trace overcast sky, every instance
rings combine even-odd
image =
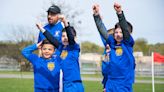
[[[122,8],[126,17],[126,19],[132,23],[134,28],[133,33],[133,35],[134,39],[143,38],[145,38],[148,42],[149,43],[153,44],[158,43],[164,43],[164,12],[164,1],[162,0],[117,0],[122,6]],[[15,38],[10,38],[5,35],[8,34],[12,33],[12,28],[10,27],[17,26],[25,26],[34,28],[34,30],[29,30],[27,31],[32,31],[32,33],[36,34],[36,38],[37,37],[38,31],[35,26],[35,24],[38,20],[38,17],[41,16],[41,13],[46,13],[46,9],[50,6],[50,0],[1,0],[0,7],[0,40],[2,41],[10,39],[14,39]],[[103,18],[104,23],[107,28],[108,29],[113,27],[116,22],[118,22],[118,20],[115,12],[113,8],[113,5],[116,0],[57,0],[60,1],[64,1],[72,7],[77,10],[78,9],[83,13],[80,17],[82,23],[81,27],[82,26],[80,30],[76,29],[81,35],[77,38],[81,41],[90,41],[95,43],[99,45],[103,45],[98,34],[92,15],[92,6],[95,2],[96,3],[100,4],[101,10],[101,14]]]

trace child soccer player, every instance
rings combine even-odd
[[[33,66],[34,76],[34,92],[59,92],[59,83],[60,67],[60,58],[58,57],[54,57],[54,56],[52,57],[53,54],[55,50],[53,45],[47,40],[43,40],[43,43],[42,41],[37,44],[34,44],[26,47],[22,50],[22,54],[25,58],[31,62]],[[32,52],[36,50],[41,47],[42,57],[40,57]]]
[[[110,49],[109,44],[107,44],[105,39],[101,36],[101,33],[100,35],[101,39],[105,48],[104,51],[102,61],[102,70],[101,68],[103,77],[102,83],[103,85],[103,92],[105,92],[106,89],[105,88],[106,82],[108,78],[108,66],[110,58],[109,59]],[[96,5],[93,5],[92,9],[93,7],[93,11],[94,15],[99,15],[99,12],[100,8],[98,4],[94,4]],[[107,31],[107,32],[108,35],[113,34],[113,32],[114,28],[112,28],[108,30],[109,31],[105,30],[102,31]]]
[[[61,54],[60,53],[61,61],[61,66],[63,73],[63,92],[84,92],[84,90],[80,74],[79,61],[79,56],[80,48],[78,44],[75,41],[76,32],[73,27],[69,26],[69,25],[64,16],[61,15],[60,17],[65,26],[65,28],[62,33],[62,44],[60,44],[60,42],[52,36],[49,32],[42,28],[43,27],[39,24],[37,24],[37,25],[41,32],[42,31],[46,38],[59,50]]]
[[[114,4],[114,8],[116,11],[120,22],[115,25],[114,34],[112,35],[107,35],[105,27],[99,15],[94,15],[94,19],[99,32],[101,32],[100,33],[109,45],[111,49],[110,54],[110,61],[108,66],[109,68],[108,79],[105,88],[106,88],[106,92],[132,92],[132,86],[134,79],[134,68],[135,62],[133,54],[133,49],[134,41],[132,37],[131,36],[129,31],[132,31],[129,26],[125,18],[120,4],[116,3]],[[96,8],[93,8],[93,12],[95,9]]]
[[[104,50],[104,52],[103,57],[104,57],[102,61],[102,72],[103,78],[102,82],[103,86],[103,92],[106,92],[105,86],[108,78],[108,71],[109,67],[108,67],[110,60],[109,53],[110,55],[110,48],[108,44],[107,44]]]

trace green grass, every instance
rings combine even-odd
[[[137,77],[134,79],[139,80],[152,80],[152,77]],[[154,79],[160,81],[164,81],[164,78],[155,77]]]
[[[33,92],[33,79],[27,79],[11,78],[0,78],[0,92]],[[102,92],[102,86],[100,81],[83,81],[84,86],[85,88],[85,92]],[[134,92],[152,92],[152,84],[142,83],[135,83],[133,89],[134,87]],[[33,75],[33,72],[25,72],[9,71],[0,71],[0,74],[18,74],[29,75]],[[164,88],[164,84],[155,84],[155,88],[156,92],[163,92]],[[80,75],[83,77],[100,78],[102,78],[102,75],[100,74],[88,74],[86,75]],[[151,77],[136,77],[137,80],[151,80]],[[155,82],[156,80],[160,81],[164,81],[164,78],[155,78]]]
[[[134,92],[152,92],[152,84],[146,84],[140,83],[136,83],[136,85],[135,83],[133,87],[134,89],[133,88]],[[164,84],[155,84],[155,92],[163,92],[164,90]]]
[[[93,78],[91,77],[96,78],[102,78],[102,75],[100,74],[81,74],[82,77],[90,77]]]
[[[0,78],[0,92],[33,92],[33,79],[20,79],[16,78],[18,79],[14,78]],[[102,92],[102,86],[100,81],[83,81],[84,86],[85,88],[85,92]],[[151,84],[146,84],[136,83],[134,86],[134,92],[151,92]],[[163,92],[164,88],[164,84],[155,84],[155,88],[156,92]]]
[[[0,81],[0,92],[33,92],[33,79],[24,79],[10,78],[1,78]]]
[[[0,74],[18,74],[22,75],[20,74],[25,75],[33,75],[33,72],[26,72],[12,71],[0,71]],[[80,76],[85,77],[98,78],[102,78],[102,75],[100,74],[83,74]],[[138,80],[152,80],[152,78],[150,77],[137,76],[135,79]],[[162,81],[164,81],[164,78],[155,77],[155,80]]]

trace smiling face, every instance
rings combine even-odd
[[[49,24],[53,24],[57,23],[58,19],[58,14],[52,13],[53,12],[48,12],[48,16],[47,17]]]
[[[120,27],[119,27],[115,29],[114,34],[114,38],[118,44],[119,43],[123,40],[123,35],[122,31]]]
[[[43,44],[42,49],[41,47],[42,57],[47,59],[51,58],[55,50],[54,51],[54,46],[51,44]]]
[[[66,32],[62,32],[62,42],[64,46],[68,45],[69,44],[67,34]]]

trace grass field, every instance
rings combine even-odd
[[[0,78],[0,92],[33,92],[33,79],[29,79],[13,78]],[[85,88],[85,92],[102,92],[102,86],[100,81],[83,81],[84,86]],[[146,83],[135,83],[133,89],[134,87],[134,92],[152,92],[152,84]],[[9,71],[11,72],[7,71],[0,71],[0,74],[15,74],[22,75],[20,74],[25,75],[33,75],[33,73],[31,72],[15,72]],[[164,84],[155,84],[155,92],[164,92]],[[82,77],[101,78],[102,77],[101,74],[96,74],[92,75],[86,74],[88,75],[82,75]],[[136,77],[137,80],[151,80],[151,77]],[[164,81],[164,78],[155,78],[155,80],[162,81]]]
[[[17,74],[22,75],[20,74],[25,75],[33,75],[33,72],[26,72],[12,71],[0,71],[0,74]],[[93,78],[91,77],[96,78],[102,78],[102,75],[100,74],[81,74],[82,77],[90,77]],[[137,77],[134,79],[139,80],[151,80],[151,77],[147,77],[139,76],[141,77]],[[164,81],[164,78],[161,78],[155,77],[155,80],[159,80]]]
[[[33,92],[33,79],[27,79],[11,78],[0,78],[0,92]],[[101,83],[100,81],[84,81],[85,92],[102,92],[102,88]],[[153,91],[151,89],[151,84],[144,84],[136,83],[134,86],[134,92],[149,92]],[[156,92],[164,92],[164,84],[155,84],[155,88]]]

